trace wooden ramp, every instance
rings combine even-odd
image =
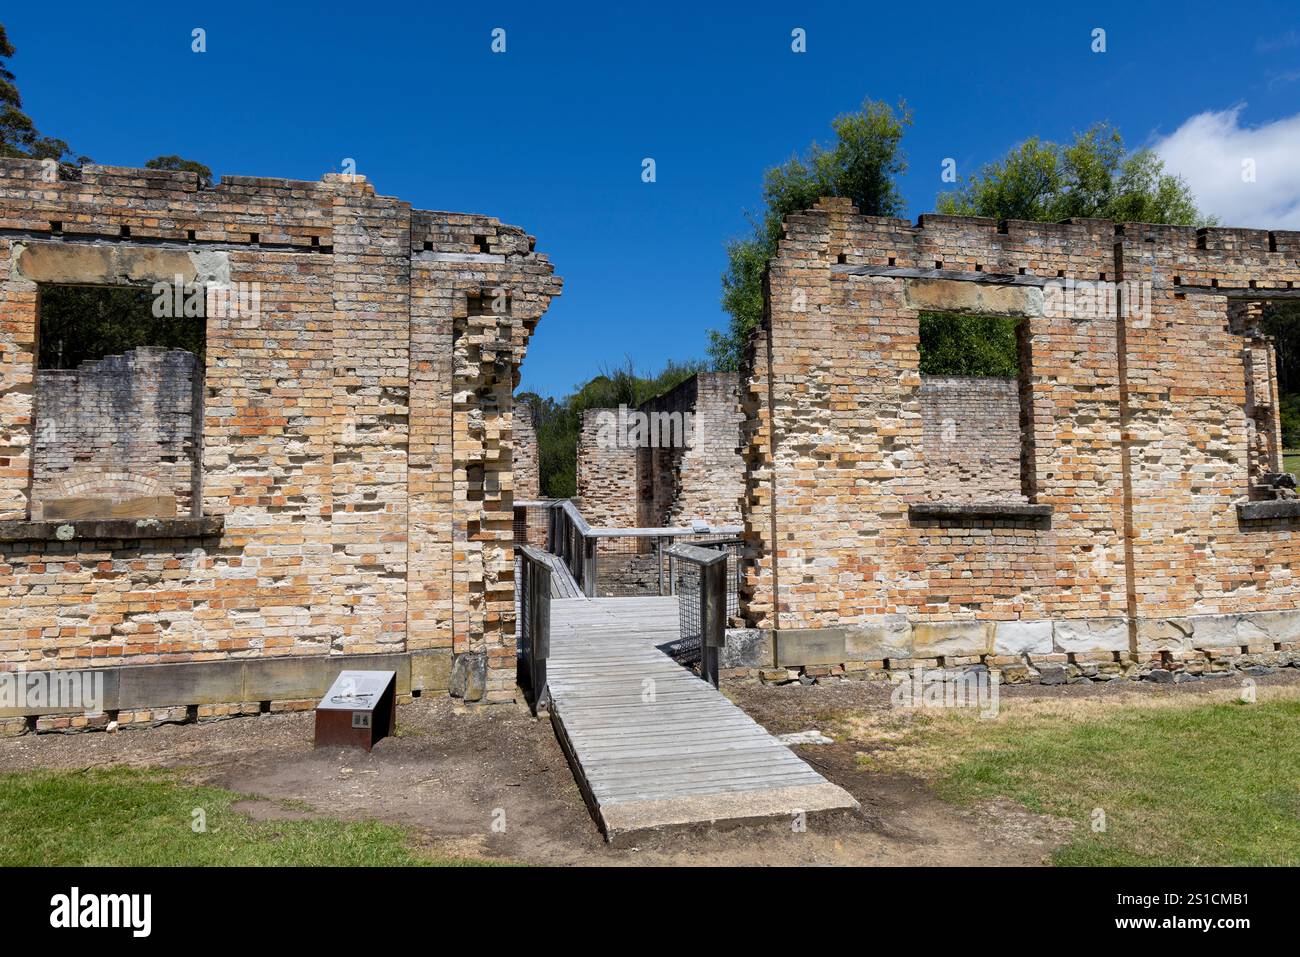
[[[576,582],[570,569],[558,555],[543,553],[551,570],[551,594],[553,599],[585,598]]]
[[[544,557],[551,570],[551,598],[556,599],[585,598],[568,567],[558,555],[538,551]],[[516,581],[522,580],[522,573],[520,569],[521,558],[516,557]],[[515,598],[516,610],[518,614],[520,597],[517,592]]]
[[[548,678],[553,723],[594,816],[607,838],[631,831],[680,824],[768,817],[859,806],[850,794],[822,777],[718,691],[656,648],[678,637],[679,623],[675,597],[553,600]]]

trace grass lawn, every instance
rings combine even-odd
[[[1283,458],[1284,462],[1283,470],[1295,474],[1300,472],[1300,450],[1290,450],[1284,452]]]
[[[331,819],[255,821],[230,806],[242,796],[221,789],[186,785],[165,772],[118,770],[13,772],[0,776],[0,866],[65,865],[129,866],[214,865],[385,865],[414,866],[479,864],[483,861],[432,857],[414,846],[406,829],[375,822],[345,822]],[[206,815],[206,832],[196,833],[192,826],[197,808]]]
[[[899,766],[931,778],[941,796],[958,803],[1004,795],[1033,810],[1077,822],[1071,838],[1054,856],[1059,865],[1300,865],[1300,696],[1292,689],[1260,689],[1258,704],[1236,703],[1233,691],[1217,692],[1214,699],[1186,696],[1160,701],[1006,701],[997,719],[982,720],[968,713],[910,711],[906,718],[896,717],[895,749],[862,758],[864,766]],[[1097,833],[1090,824],[1096,808],[1105,813],[1105,830]],[[860,728],[848,732],[865,740]]]

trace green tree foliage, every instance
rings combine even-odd
[[[657,374],[649,376],[638,375],[629,358],[623,366],[604,370],[561,400],[528,392],[518,394],[515,399],[518,414],[531,413],[538,437],[540,486],[543,496],[560,498],[576,496],[576,453],[582,411],[593,408],[616,408],[621,405],[633,408],[654,397],[668,391],[698,372],[707,370],[709,364],[702,361],[670,362]]]
[[[1281,419],[1284,449],[1300,449],[1300,303],[1275,303],[1266,308],[1262,323],[1263,331],[1274,338],[1278,379],[1278,389],[1281,396]]]
[[[74,160],[65,141],[40,134],[29,116],[23,111],[21,96],[17,88],[15,76],[9,67],[8,61],[17,52],[8,38],[4,26],[0,23],[0,156],[39,159],[53,159],[62,163],[85,162],[85,157]]]
[[[85,287],[52,285],[41,287],[39,304],[40,314],[38,367],[44,369],[73,369],[83,362],[109,355],[118,355],[141,346],[183,349],[201,357],[204,353],[205,320],[199,317],[159,318],[153,314],[154,294],[149,287]]]
[[[1058,221],[1069,218],[1103,218],[1121,222],[1141,222],[1181,225],[1207,224],[1211,221],[1198,211],[1193,194],[1183,178],[1165,172],[1162,161],[1149,148],[1126,153],[1120,132],[1101,122],[1076,135],[1070,144],[1060,144],[1032,137],[1007,153],[1003,158],[990,162],[958,188],[938,195],[938,210],[946,214],[990,217],[1000,220]]]
[[[925,375],[1015,377],[1018,369],[1017,328],[1020,320],[1008,317],[991,317],[944,313],[922,313],[919,318],[919,334],[920,372]]]
[[[895,180],[907,167],[900,145],[903,134],[912,121],[910,111],[901,103],[897,111],[886,103],[866,99],[859,110],[837,116],[831,124],[836,140],[828,147],[814,142],[802,157],[796,156],[766,171],[763,186],[763,211],[749,215],[753,235],[727,243],[728,266],[722,277],[722,305],[731,317],[727,331],[710,330],[709,354],[718,370],[737,370],[749,334],[762,317],[762,275],[769,259],[775,254],[786,215],[810,207],[822,196],[849,197],[861,213],[873,215],[897,215],[904,205]]]
[[[1165,172],[1162,161],[1150,150],[1126,152],[1120,132],[1105,124],[1096,124],[1065,145],[1032,137],[983,168],[957,189],[938,195],[938,211],[952,215],[982,216],[1000,220],[1058,221],[1070,218],[1102,218],[1122,222],[1141,222],[1186,225],[1211,223],[1197,209],[1194,197],[1183,179]],[[921,331],[922,373],[956,375],[1013,375],[1017,362],[1014,320],[991,323],[963,316],[934,314],[923,318]]]
[[[201,188],[207,189],[211,187],[213,182],[213,175],[211,169],[206,165],[196,161],[183,158],[177,155],[168,155],[152,158],[145,163],[145,168],[157,170],[187,171],[199,174]]]

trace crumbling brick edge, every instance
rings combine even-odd
[[[1141,619],[1113,618],[912,623],[904,615],[885,615],[861,625],[773,631],[755,628],[729,628],[721,662],[722,678],[780,684],[801,681],[806,684],[849,679],[891,679],[918,667],[951,671],[954,675],[974,669],[998,673],[1002,684],[1039,683],[1046,685],[1127,680],[1186,682],[1240,675],[1259,676],[1284,667],[1300,668],[1300,608],[1277,611]]]
[[[307,656],[56,669],[61,673],[78,672],[83,676],[95,675],[103,680],[102,710],[93,714],[36,708],[0,707],[0,736],[50,732],[102,730],[111,726],[125,728],[214,720],[266,713],[312,710],[340,672],[347,669],[396,671],[399,703],[427,692],[447,692],[453,665],[451,648],[438,648],[390,654]]]

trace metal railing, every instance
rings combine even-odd
[[[526,544],[546,551],[548,544],[550,509],[556,500],[516,500],[514,504],[513,527],[515,544],[520,545]]]
[[[522,677],[526,680],[529,703],[534,715],[546,704],[548,693],[546,668],[550,647],[551,569],[545,554],[527,545],[519,545],[516,549],[519,578],[517,590],[519,604],[517,616],[518,641]]]
[[[685,543],[703,548],[725,551],[728,557],[726,585],[726,607],[728,622],[739,615],[739,594],[742,572],[742,553],[743,543],[740,538],[727,538],[691,540]],[[668,594],[680,595],[691,587],[692,577],[695,573],[693,564],[679,559],[669,547],[664,549],[668,572]]]
[[[673,544],[723,545],[733,552],[733,566],[739,575],[740,540],[736,537],[741,531],[740,526],[636,528],[593,528],[569,499],[549,503],[548,550],[563,560],[583,593],[589,597],[617,597],[674,594],[674,587],[669,550]],[[738,578],[730,589],[734,613]]]
[[[727,614],[728,550],[709,548],[679,542],[669,547],[668,552],[672,559],[681,569],[681,588],[678,592],[680,638],[678,644],[680,653],[698,647],[701,677],[717,687],[719,682],[719,657],[724,644]]]

